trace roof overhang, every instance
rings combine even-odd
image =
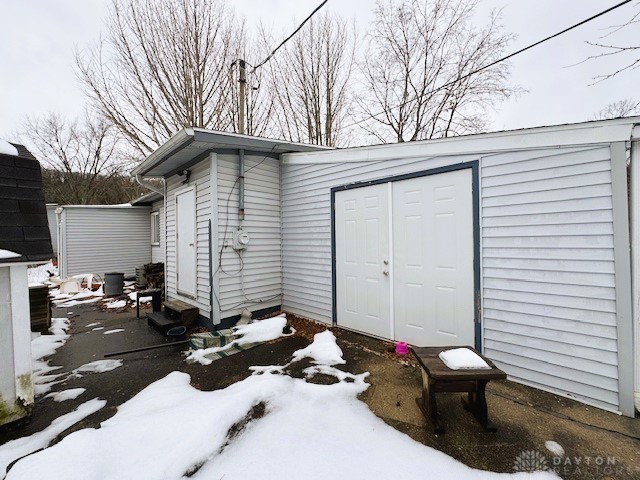
[[[281,157],[284,164],[323,164],[378,161],[413,158],[429,158],[452,155],[488,154],[509,151],[562,147],[574,145],[605,144],[621,141],[631,141],[634,127],[640,123],[640,116],[615,119],[550,126],[468,135],[438,139],[370,146],[357,147],[301,154],[297,153],[288,153]]]
[[[144,177],[167,177],[204,159],[211,153],[234,153],[241,149],[251,153],[277,156],[283,153],[316,151],[331,149],[326,147],[251,136],[196,128],[186,128],[177,133],[133,169],[132,175],[140,175]]]
[[[164,198],[162,194],[155,192],[151,192],[131,201],[129,205],[136,206],[147,206]]]

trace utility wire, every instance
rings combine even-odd
[[[548,41],[583,25],[629,3],[634,0],[625,0],[617,4],[565,29],[509,54],[490,63],[468,73],[454,80],[421,95],[430,95],[455,84],[475,74],[487,69]],[[417,99],[418,95],[408,100],[395,106],[387,108],[377,113],[369,115],[368,118],[351,123],[334,130],[341,130],[353,126],[358,125],[389,111],[390,110],[401,107]]]
[[[279,49],[283,46],[302,29],[302,28],[329,0],[325,0],[320,3],[302,23],[296,28],[292,34],[291,34],[280,43],[265,59],[252,69],[251,73],[253,73],[259,68],[268,62]]]

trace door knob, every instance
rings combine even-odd
[[[383,271],[383,273],[385,276],[389,276],[389,271],[385,271],[387,270]]]
[[[189,246],[194,246],[194,243],[189,243]]]
[[[389,262],[388,260],[384,260],[383,262],[386,266],[387,264],[388,266]]]

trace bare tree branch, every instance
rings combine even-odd
[[[222,0],[113,0],[105,39],[89,50],[75,53],[77,70],[93,107],[116,127],[136,152],[143,155],[150,153],[179,129],[190,126],[227,130],[233,129],[233,79],[230,73],[232,61],[239,57],[243,26],[237,22]]]
[[[364,130],[378,140],[399,142],[477,132],[487,128],[486,111],[519,91],[508,84],[510,65],[501,63],[470,76],[465,75],[500,58],[513,36],[505,33],[499,22],[499,14],[494,12],[485,26],[479,29],[468,23],[477,5],[477,0],[437,0],[428,2],[424,0],[381,0],[376,4],[375,17],[368,39],[367,51],[359,65],[363,78],[363,87],[357,101],[362,118],[366,120]],[[443,90],[440,85],[452,84]]]

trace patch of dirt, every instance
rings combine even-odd
[[[231,426],[227,434],[227,438],[223,446],[219,449],[220,454],[230,443],[234,439],[242,433],[250,422],[263,417],[266,412],[266,404],[263,402],[259,402],[258,404],[254,405],[244,418],[235,424]]]
[[[287,318],[289,323],[296,331],[295,335],[304,337],[310,341],[313,341],[314,334],[320,333],[328,329],[333,332],[336,337],[341,336],[341,331],[325,324],[323,324],[287,313]]]

